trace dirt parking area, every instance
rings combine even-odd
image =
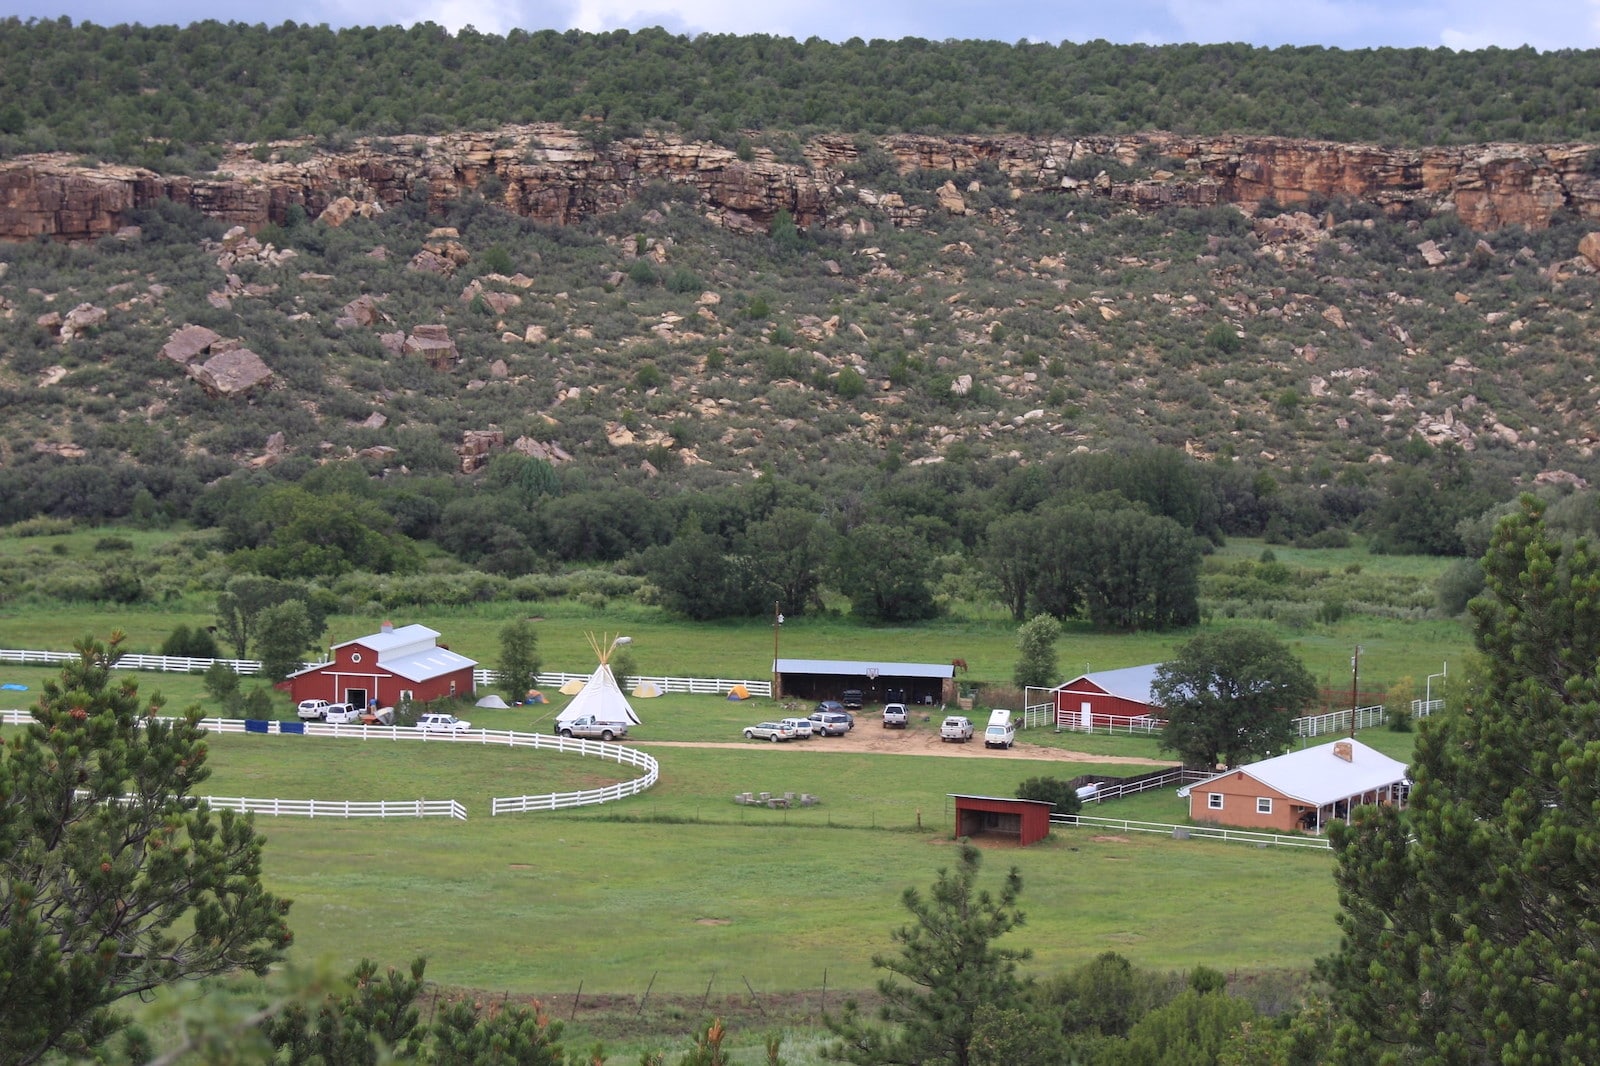
[[[923,722],[914,714],[914,727],[907,729],[884,729],[873,716],[858,716],[855,729],[844,735],[836,737],[816,737],[767,746],[794,750],[852,752],[859,754],[891,754],[965,758],[1018,758],[1030,760],[1146,766],[1170,765],[1171,761],[1094,754],[1028,744],[1022,732],[1011,751],[987,749],[978,737],[966,743],[945,742],[939,737],[937,720]],[[740,748],[752,746],[755,742],[706,742],[629,741],[630,745],[645,749],[656,747],[674,747]],[[982,723],[975,720],[974,726],[981,736]]]

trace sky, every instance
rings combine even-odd
[[[800,39],[980,39],[1058,43],[1102,39],[1116,43],[1246,42],[1257,46],[1314,45],[1343,48],[1394,47],[1445,47],[1460,50],[1530,45],[1541,50],[1600,47],[1600,0],[1165,0],[844,0],[472,0],[281,0],[267,5],[239,0],[0,0],[0,16],[54,19],[65,15],[77,23],[181,25],[204,19],[275,24],[287,21],[340,27],[433,22],[453,31],[469,25],[484,33],[503,34],[515,28],[595,31],[659,26],[675,33],[769,34]]]

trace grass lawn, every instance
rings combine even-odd
[[[936,866],[950,861],[948,792],[1011,794],[1021,777],[1058,773],[1063,765],[1009,757],[981,759],[829,753],[796,745],[730,749],[658,748],[663,782],[645,796],[585,812],[487,817],[488,795],[551,790],[626,776],[615,763],[492,746],[317,740],[226,735],[211,743],[214,773],[204,792],[337,798],[457,798],[469,806],[469,822],[256,819],[267,838],[266,877],[273,890],[293,898],[298,951],[346,967],[365,956],[396,963],[427,954],[432,978],[448,985],[551,994],[575,990],[638,994],[653,975],[662,994],[701,991],[715,973],[769,992],[808,988],[868,988],[871,953],[888,949],[888,932],[903,919],[897,900],[904,887],[927,885]],[[990,865],[1021,867],[1037,972],[1048,972],[1113,947],[1147,966],[1289,969],[1305,966],[1335,940],[1329,856],[1062,830],[1040,847],[995,849]],[[824,798],[817,808],[777,811],[736,806],[731,794],[745,789],[811,791]],[[1186,887],[1198,879],[1212,887],[1200,898]]]

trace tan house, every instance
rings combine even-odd
[[[1250,829],[1320,832],[1332,820],[1348,821],[1350,809],[1363,804],[1388,803],[1403,804],[1409,791],[1406,765],[1352,739],[1343,739],[1232,769],[1179,790],[1189,801],[1190,819]]]

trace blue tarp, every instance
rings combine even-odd
[[[7,691],[17,691],[19,692],[28,690],[28,686],[15,683],[0,684],[0,690]]]
[[[259,733],[264,734],[269,732],[269,722],[264,720],[245,719],[245,728],[247,733]]]
[[[305,726],[304,722],[297,720],[291,721],[280,721],[278,730],[280,734],[304,734],[305,730]]]

